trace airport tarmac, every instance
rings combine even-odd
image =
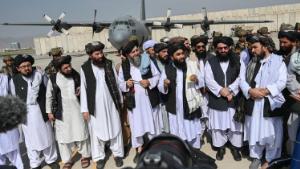
[[[219,169],[246,169],[250,166],[250,161],[246,159],[242,159],[242,161],[238,161],[238,162],[234,161],[234,160],[229,149],[226,149],[226,155],[225,155],[223,160],[221,161],[216,161],[217,164]],[[73,56],[72,59],[72,64],[74,68],[78,71],[80,71],[80,66],[87,60],[88,56],[86,55],[82,55],[80,56]],[[135,167],[135,163],[134,165],[133,160],[135,154],[135,150],[133,149],[132,148],[129,154],[124,160],[124,165],[121,167]],[[36,59],[35,64],[36,66],[40,66],[41,68],[45,68],[48,63],[50,62],[50,58],[46,56],[40,59]],[[201,150],[210,156],[215,159],[216,151],[212,151],[210,144],[206,143],[206,145],[205,143],[201,149]],[[114,161],[112,156],[111,154],[105,166],[105,169],[117,169],[117,168],[114,163]],[[109,53],[111,54],[107,54],[107,58],[109,58],[114,61],[115,65],[116,64],[120,62],[120,58],[115,56],[115,54]],[[73,167],[73,169],[81,169],[80,158],[80,157],[76,156],[79,158],[74,158],[77,160]],[[26,160],[25,163],[26,168],[25,169],[29,168],[28,165],[28,160],[26,157],[25,151],[24,153],[23,151],[23,155]],[[91,166],[86,169],[96,169],[96,167],[95,163],[91,162]],[[44,166],[43,169],[51,169],[47,166]],[[62,169],[62,165],[61,163],[61,167]]]

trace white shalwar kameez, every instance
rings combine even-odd
[[[39,90],[40,83],[45,83],[42,73],[38,71],[34,71],[32,76],[28,77],[22,76],[24,80],[28,82],[27,100],[26,105],[27,103],[27,109],[28,111],[26,124],[21,125],[24,135],[25,139],[25,143],[27,150],[27,154],[30,161],[30,167],[33,168],[40,166],[43,160],[40,155],[42,151],[44,156],[47,164],[51,164],[57,160],[57,153],[54,139],[53,130],[50,121],[44,121],[37,99]],[[10,83],[12,94],[16,96],[13,80],[11,80]]]
[[[244,134],[244,140],[247,140],[249,143],[250,153],[250,157],[260,159],[262,158],[264,149],[266,150],[266,154],[265,159],[269,162],[281,156],[282,139],[283,135],[282,121],[282,117],[264,117],[263,114],[264,103],[264,99],[256,99],[255,102],[252,114],[252,116],[248,116],[246,115],[244,127],[245,127]],[[270,92],[272,94],[267,97],[272,105],[272,101],[276,106],[276,102],[283,103],[284,99],[281,92],[285,87],[287,79],[287,69],[283,61],[278,68],[272,68],[278,73],[271,72],[269,66],[271,62],[269,61],[272,56],[269,57],[260,61],[262,65],[255,78],[256,88],[267,88]],[[241,82],[240,86],[242,91],[244,95],[247,99],[250,97],[248,92],[251,87],[249,85],[245,80],[246,74],[246,68],[244,64],[241,64]],[[262,78],[262,74],[266,71],[269,76],[278,76],[277,82],[268,82],[271,84],[264,84],[261,82],[266,80]]]
[[[233,117],[235,113],[235,108],[230,108],[226,111],[221,111],[210,108],[208,108],[209,120],[209,124],[208,129],[211,130],[212,136],[212,142],[215,147],[220,147],[224,146],[227,141],[229,140],[233,146],[238,147],[242,147],[243,125],[235,121]],[[209,61],[205,65],[205,81],[206,85],[213,94],[218,97],[222,97],[219,93],[223,87],[218,84],[214,79],[214,77]],[[236,96],[239,91],[239,83],[240,79],[238,76],[235,81],[231,84],[227,84],[225,79],[225,84]],[[229,65],[229,61],[225,62],[220,62],[220,65],[224,74],[224,78],[226,79],[226,72]]]
[[[184,88],[183,87],[183,71],[179,69],[176,68],[176,104],[176,114],[173,114],[169,112],[169,115],[170,133],[175,135],[179,137],[184,140],[188,141],[191,146],[198,149],[201,148],[200,137],[201,139],[202,130],[201,125],[200,118],[196,118],[192,120],[184,119],[184,107],[183,98],[182,91],[186,89]],[[164,70],[161,75],[158,87],[161,93],[166,94],[170,91],[164,89],[164,80],[168,78],[167,77],[165,71],[166,70]]]
[[[0,165],[5,165],[6,161],[6,159],[7,157],[12,164],[12,165],[16,166],[17,169],[23,169],[23,163],[20,155],[19,144],[19,133],[18,128],[15,128],[4,133],[0,133]],[[4,75],[5,74],[0,74],[0,96],[4,96],[8,95],[9,87],[8,76]]]
[[[88,124],[90,134],[92,155],[93,161],[96,162],[105,158],[105,143],[110,140],[110,148],[115,158],[116,157],[123,157],[124,155],[123,141],[121,123],[119,113],[115,105],[106,83],[105,78],[105,72],[104,68],[100,68],[92,64],[92,68],[94,75],[96,79],[96,84],[95,105],[94,116],[90,114],[90,118]],[[84,73],[81,68],[81,112],[89,112],[88,109],[87,95],[86,86],[86,78]],[[114,73],[117,81],[117,76],[115,70]],[[121,93],[120,91],[120,96],[122,96]],[[118,84],[118,80],[116,83]]]
[[[134,66],[130,62],[130,74],[134,82],[134,87],[135,107],[131,110],[128,109],[128,115],[130,126],[131,131],[131,135],[132,147],[135,148],[141,147],[144,144],[143,137],[146,133],[150,139],[154,136],[160,134],[161,130],[161,117],[159,105],[153,108],[151,105],[149,97],[147,93],[147,89],[143,88],[139,83],[143,79],[139,68]],[[148,79],[150,83],[149,89],[153,89],[158,83],[160,74],[155,65],[151,62],[150,68],[152,72],[153,77]],[[128,92],[129,90],[126,85],[126,81],[124,79],[122,66],[119,71],[119,78],[120,84],[119,86],[122,92]]]
[[[202,130],[202,135],[207,127],[208,128],[209,121],[208,108],[208,95],[207,93],[203,95],[203,105],[201,106],[202,110],[201,124]],[[199,84],[200,88],[206,87],[205,84],[205,64],[203,59],[199,59],[199,69],[200,73],[199,78]]]
[[[88,138],[88,129],[81,112],[79,101],[75,93],[75,84],[73,78],[67,78],[62,74],[59,71],[56,76],[56,83],[59,88],[61,93],[62,103],[62,120],[56,119],[55,122],[55,133],[56,139],[58,143],[60,154],[63,163],[70,162],[72,155],[72,151],[71,149],[73,145],[76,145],[80,154],[81,154],[84,159],[90,157],[90,146]],[[52,97],[53,86],[51,80],[48,80],[47,90],[46,97],[46,113],[53,113],[51,110],[53,95]]]

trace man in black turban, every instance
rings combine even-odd
[[[199,60],[204,59],[205,59],[207,55],[207,51],[206,46],[208,42],[208,40],[207,36],[202,35],[198,36],[200,35],[196,35],[191,37],[191,46],[192,50],[195,54]]]
[[[81,95],[81,111],[85,120],[89,123],[90,129],[89,131],[90,135],[92,155],[92,159],[97,163],[97,168],[104,168],[105,164],[105,152],[104,150],[106,142],[110,141],[111,145],[110,148],[114,156],[115,163],[117,167],[121,167],[124,164],[122,159],[124,155],[120,117],[121,111],[122,110],[121,93],[119,89],[117,77],[112,61],[105,57],[103,50],[105,46],[104,44],[98,41],[89,43],[85,46],[86,52],[89,56],[89,60],[84,63],[81,67],[81,86],[80,91]]]
[[[30,55],[18,55],[15,57],[14,64],[15,66],[19,73],[20,73],[25,76],[31,76],[32,72],[33,72],[32,67],[32,66],[34,63],[34,58]]]
[[[215,37],[213,40],[213,44],[215,51],[216,55],[221,62],[224,61],[224,62],[228,61],[233,54],[231,47],[234,43],[232,38],[224,36],[220,37]]]
[[[168,53],[168,45],[165,43],[158,43],[154,45],[154,50],[156,55],[157,63],[157,67],[160,72],[162,71],[165,64],[168,64],[170,59],[169,60]]]
[[[232,38],[228,37],[217,37],[213,39],[213,44],[216,52],[216,56],[208,59],[205,66],[205,84],[209,90],[208,95],[208,105],[209,125],[211,130],[212,136],[212,142],[214,146],[218,149],[216,156],[216,160],[222,160],[224,156],[225,152],[225,144],[229,141],[232,145],[231,150],[234,160],[239,161],[241,160],[241,156],[239,150],[241,148],[243,135],[242,123],[235,121],[233,117],[236,111],[237,104],[237,98],[239,91],[239,75],[240,65],[239,58],[233,53],[231,48],[233,44]]]
[[[283,56],[286,64],[287,65],[289,64],[290,58],[291,55],[296,52],[296,45],[297,35],[295,31],[291,30],[280,30],[278,34],[279,43],[279,47],[280,47],[278,52],[276,53]]]
[[[19,55],[15,57],[15,66],[19,73],[13,76],[11,86],[12,93],[19,97],[26,103],[28,112],[27,117],[27,123],[22,125],[22,130],[24,134],[26,147],[27,147],[27,154],[31,154],[27,157],[29,157],[30,167],[34,169],[40,169],[43,161],[45,158],[46,163],[50,165],[51,169],[60,169],[59,164],[56,162],[57,158],[57,153],[51,124],[48,120],[45,108],[46,92],[46,85],[44,79],[44,74],[37,70],[32,67],[34,60],[33,56],[27,55]],[[43,158],[40,157],[40,154],[43,154]]]
[[[88,132],[86,124],[82,116],[80,108],[79,96],[80,92],[80,77],[79,73],[74,70],[71,65],[71,55],[61,56],[56,60],[55,65],[57,73],[50,75],[50,80],[48,80],[46,99],[46,107],[49,121],[55,121],[55,125],[56,137],[58,144],[58,146],[62,161],[64,164],[64,168],[71,168],[73,164],[71,150],[71,145],[75,145],[78,147],[78,151],[82,156],[81,162],[82,168],[87,168],[90,164],[90,151],[89,146]]]

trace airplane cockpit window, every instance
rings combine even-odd
[[[128,20],[129,25],[131,26],[135,26],[135,22],[132,20]]]
[[[130,25],[128,21],[116,21],[116,25]]]

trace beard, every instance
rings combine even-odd
[[[293,49],[293,46],[289,46],[291,47],[282,47],[280,48],[280,52],[284,54],[285,55],[287,55],[291,53]]]
[[[141,57],[140,56],[136,56],[138,57],[129,58],[130,64],[131,62],[134,66],[139,67],[141,63]]]
[[[195,51],[195,53],[197,57],[199,60],[207,58],[206,57],[206,51],[202,51],[202,52]]]
[[[178,69],[185,70],[187,69],[187,66],[185,61],[182,62],[177,60],[174,60],[173,62],[174,64]]]
[[[67,73],[61,72],[62,75],[67,78],[71,78],[72,76],[72,71],[69,73]]]
[[[254,57],[257,57],[258,62],[259,61],[263,59],[264,57],[265,59],[266,53],[262,51],[261,53],[257,54],[253,54]]]
[[[167,65],[169,63],[170,59],[166,58],[167,59],[161,58],[160,57],[158,58],[160,62],[164,65]]]
[[[217,50],[216,52],[216,56],[219,60],[221,62],[227,62],[229,59],[231,54],[230,50],[229,52],[225,54],[226,53],[219,53]]]
[[[28,78],[32,76],[33,75],[33,71],[25,74],[21,74],[25,77]]]
[[[99,67],[102,68],[105,66],[105,57],[103,57],[102,60],[92,60],[92,62],[94,65]]]

